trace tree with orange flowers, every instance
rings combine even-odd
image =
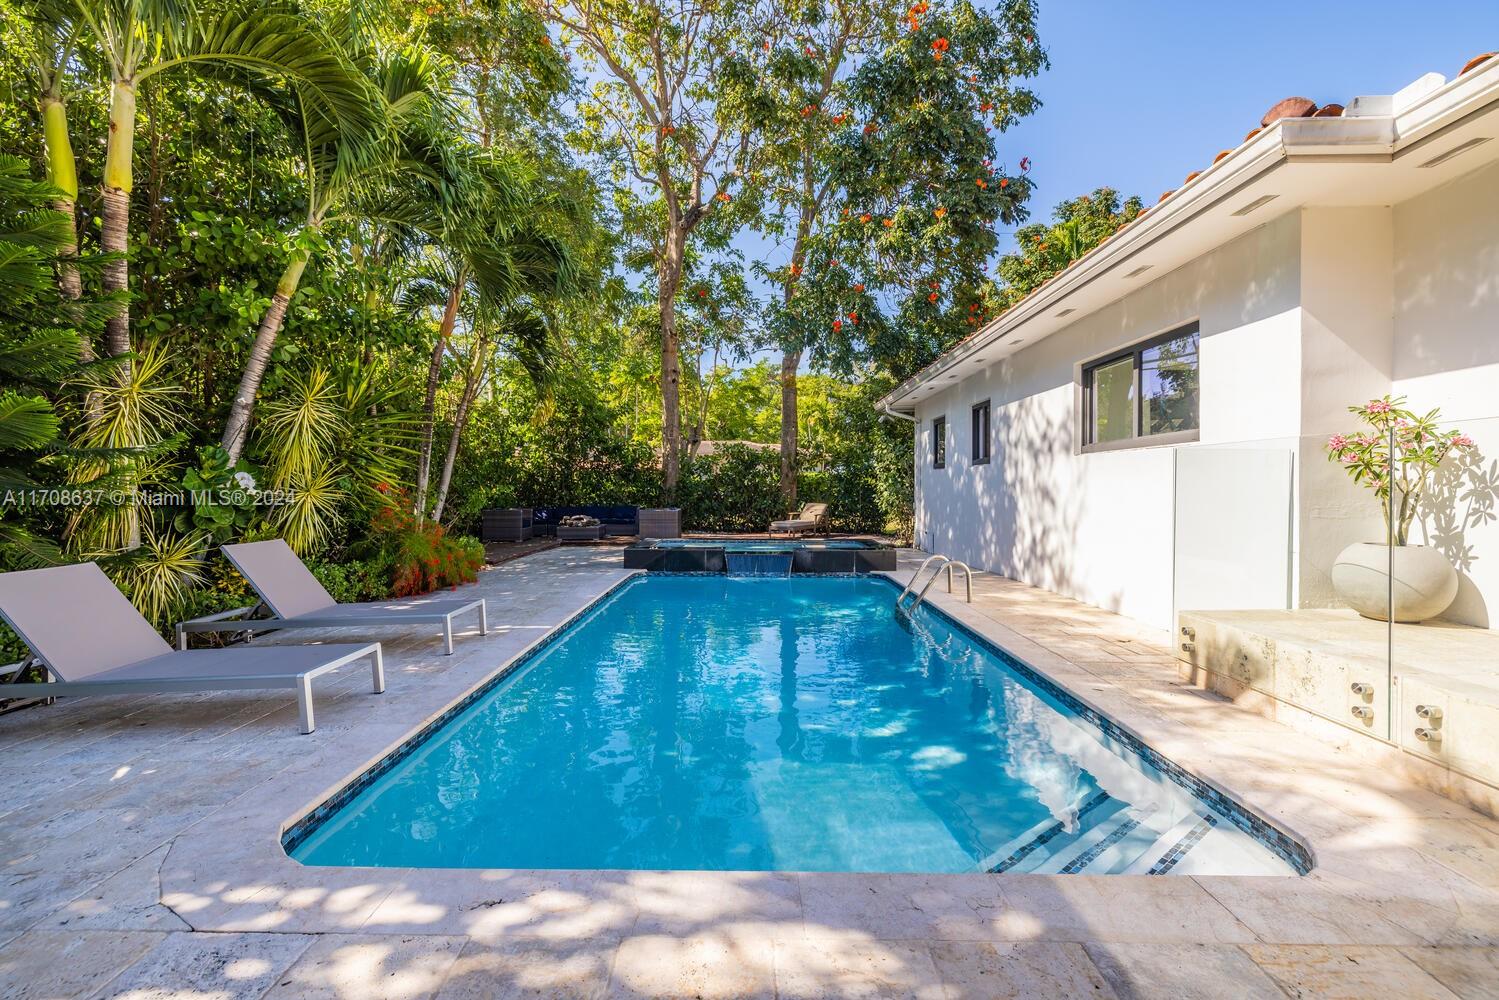
[[[999,145],[1006,129],[1040,105],[1025,83],[1046,65],[1046,54],[1037,41],[1035,0],[1006,0],[981,8],[965,0],[911,5],[898,38],[851,74],[845,92],[846,108],[856,126],[840,132],[828,156],[837,169],[831,180],[851,214],[838,214],[808,255],[837,257],[867,290],[853,294],[845,277],[827,282],[822,305],[825,316],[840,316],[857,306],[859,323],[824,324],[813,357],[839,371],[867,370],[870,363],[900,379],[993,316],[996,288],[986,269],[998,246],[998,228],[1024,222],[1032,189],[1028,159]]]
[[[834,259],[809,262],[807,251],[825,227],[851,215],[849,207],[837,210],[843,194],[835,179],[836,165],[830,156],[838,137],[854,127],[845,105],[848,80],[860,64],[896,39],[906,10],[896,5],[864,3],[859,0],[795,0],[778,6],[774,34],[754,106],[757,127],[765,134],[764,209],[760,220],[762,233],[784,246],[790,262],[777,268],[762,264],[759,270],[778,290],[768,313],[769,341],[781,351],[780,480],[783,506],[790,510],[797,498],[799,372],[806,348],[822,333],[812,326],[827,324],[826,317],[805,315],[800,300],[804,284],[824,281],[823,270],[841,271],[828,280],[853,281]],[[844,318],[832,319],[832,332],[841,332]]]

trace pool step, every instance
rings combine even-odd
[[[1069,836],[1063,823],[1049,819],[1042,821],[990,854],[977,866],[980,871],[999,873],[1015,870],[1017,866],[1029,862],[1036,862],[1047,856],[1046,846],[1061,837]],[[1099,791],[1078,809],[1077,820],[1080,824],[1084,818],[1093,816],[1097,810],[1114,800],[1105,792]]]
[[[1125,810],[1123,803],[1119,803],[1105,815],[1095,818],[1093,823],[1074,838],[1048,855],[1017,867],[1016,871],[1024,871],[1035,874],[1075,874],[1084,872],[1097,857],[1134,831],[1139,824]]]

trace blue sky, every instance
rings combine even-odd
[[[1013,163],[1028,154],[1037,188],[1030,205],[1033,220],[1048,218],[1054,203],[1105,184],[1153,203],[1162,192],[1177,187],[1189,172],[1206,167],[1219,150],[1237,145],[1271,105],[1286,96],[1304,96],[1318,103],[1344,103],[1356,95],[1392,93],[1430,70],[1451,78],[1472,55],[1499,48],[1499,0],[1432,0],[1398,3],[1387,0],[1210,0],[1194,3],[1156,0],[1040,0],[1039,38],[1048,51],[1052,67],[1033,84],[1045,106],[1000,139],[1002,162]]]

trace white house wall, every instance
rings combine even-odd
[[[1357,431],[1360,426],[1347,409],[1390,392],[1393,367],[1393,296],[1391,278],[1395,242],[1392,210],[1388,206],[1307,208],[1302,211],[1301,291],[1302,321],[1300,430],[1295,605],[1302,607],[1340,606],[1329,576],[1336,557],[1350,543],[1382,539],[1383,521],[1378,502],[1369,490],[1352,483],[1342,467],[1328,461],[1324,445],[1331,433]]]
[[[1081,454],[1076,415],[1081,364],[1195,320],[1200,325],[1201,447],[1249,445],[1295,449],[1301,429],[1300,217],[1292,212],[1158,279],[1108,307],[995,365],[990,365],[919,405],[916,469],[918,542],[925,548],[1164,627],[1172,623],[1174,459],[1168,446]],[[971,464],[970,406],[991,399],[994,447],[990,465]],[[945,414],[948,420],[947,469],[932,468],[932,418]]]
[[[1464,464],[1451,463],[1440,480],[1441,491],[1428,506],[1416,538],[1440,548],[1458,567],[1463,579],[1459,597],[1445,618],[1492,628],[1499,620],[1499,465],[1499,165],[1491,165],[1394,208],[1394,320],[1395,327],[1394,392],[1406,395],[1417,412],[1440,406],[1445,421],[1474,437],[1479,450]]]

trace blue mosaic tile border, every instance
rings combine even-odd
[[[1315,865],[1308,848],[1297,839],[1166,757],[1038,671],[942,609],[928,603],[920,605],[1001,659],[1009,668],[1100,731],[1107,739],[1119,742],[1153,768],[1225,817],[1238,828],[1261,842],[1289,864],[1299,874],[1307,874]],[[891,587],[898,590],[900,586],[888,576],[881,576]]]
[[[1106,851],[1121,841],[1139,827],[1139,822],[1133,819],[1127,819],[1100,841],[1061,868],[1060,874],[1073,874],[1081,872]]]
[[[645,578],[637,573],[627,577],[605,591],[579,609],[492,676],[481,683],[381,759],[373,764],[283,831],[281,841],[284,850],[290,855],[326,822],[383,775],[412,755],[455,718],[531,662],[583,619],[590,616],[625,588]]]
[[[1205,837],[1210,830],[1217,826],[1217,819],[1210,815],[1203,815],[1198,823],[1176,844],[1171,847],[1148,871],[1148,875],[1163,875],[1169,873],[1191,849]]]

